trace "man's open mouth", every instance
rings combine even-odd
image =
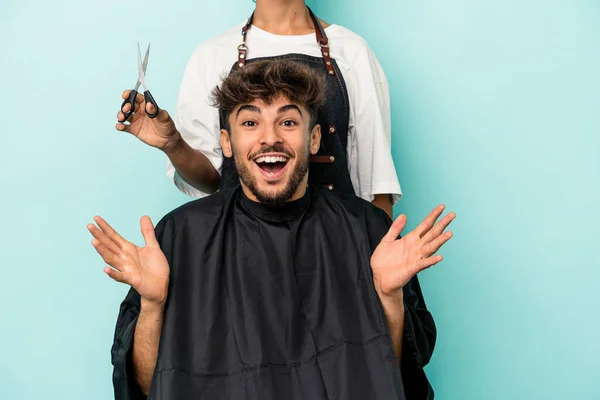
[[[275,177],[285,168],[289,160],[288,156],[278,155],[266,155],[257,157],[254,161],[257,165],[266,175]]]

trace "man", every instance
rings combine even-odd
[[[121,307],[112,352],[116,399],[224,399],[430,399],[434,395],[422,369],[431,356],[435,340],[435,326],[423,300],[416,273],[442,260],[434,254],[452,235],[444,230],[455,216],[452,212],[436,223],[444,208],[439,206],[413,231],[397,240],[407,220],[401,215],[393,224],[385,213],[362,199],[307,186],[309,156],[319,150],[320,128],[315,122],[315,111],[324,98],[323,79],[306,67],[288,60],[257,62],[231,74],[214,93],[214,102],[226,116],[227,126],[221,132],[221,144],[227,157],[233,156],[242,187],[225,191],[186,204],[165,216],[154,230],[147,216],[140,221],[147,247],[139,248],[124,239],[99,217],[95,217],[99,228],[89,224],[94,246],[110,267],[104,269],[109,276],[132,287]],[[135,106],[140,118],[145,118],[143,99]],[[173,124],[165,110],[157,116],[165,123]]]
[[[395,169],[391,152],[391,130],[389,87],[386,76],[375,54],[364,39],[345,27],[335,24],[331,25],[317,18],[302,0],[255,0],[256,7],[247,21],[201,43],[191,56],[184,73],[174,118],[177,130],[162,130],[159,124],[147,123],[148,129],[134,129],[126,130],[142,142],[161,150],[168,157],[167,174],[181,192],[200,198],[220,190],[240,186],[234,162],[223,154],[220,144],[219,128],[223,126],[218,111],[206,101],[213,89],[230,70],[262,59],[287,58],[305,64],[324,76],[327,86],[326,100],[319,111],[317,119],[324,132],[319,153],[311,157],[309,179],[310,185],[327,187],[334,191],[356,195],[372,202],[392,216],[392,206],[401,198],[402,190]],[[127,125],[118,122],[116,129],[123,132]]]

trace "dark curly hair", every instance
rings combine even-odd
[[[310,130],[316,125],[318,108],[323,104],[325,97],[325,76],[305,65],[294,61],[282,59],[273,59],[250,62],[241,69],[232,71],[212,92],[211,101],[213,106],[219,108],[222,127],[229,130],[229,117],[232,111],[239,105],[248,104],[257,99],[263,100],[268,104],[279,96],[283,96],[293,103],[303,106],[308,109],[310,116]]]

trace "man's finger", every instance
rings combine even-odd
[[[423,243],[428,243],[435,239],[444,232],[444,231],[455,218],[457,214],[451,212],[440,220],[441,221],[437,222],[433,228],[423,236]]]
[[[114,269],[107,266],[107,267],[104,268],[104,272],[112,279],[118,282],[128,284],[125,274],[119,271]]]
[[[442,261],[443,257],[441,255],[438,255],[434,256],[422,259],[417,263],[417,267],[419,272],[424,270]]]
[[[121,248],[115,243],[102,231],[92,224],[88,224],[87,227],[90,232],[95,239],[99,241],[99,243],[105,246],[110,251],[116,254],[121,253]]]
[[[140,220],[140,225],[143,237],[147,247],[161,248],[157,240],[154,228],[151,219],[147,216],[143,216]]]
[[[95,216],[94,219],[100,229],[114,242],[121,248],[127,241],[119,234],[104,220],[100,216]]]
[[[106,263],[117,270],[122,271],[124,263],[120,256],[116,254],[111,251],[104,245],[97,240],[99,239],[93,239],[92,244],[98,253]]]
[[[407,217],[403,214],[402,214],[396,218],[392,224],[386,235],[382,238],[381,242],[391,242],[397,240],[405,226],[407,221]]]
[[[424,257],[428,257],[437,252],[441,247],[445,243],[452,238],[453,234],[451,231],[448,231],[438,237],[426,245],[422,249],[422,254]]]
[[[423,237],[433,226],[438,217],[440,216],[443,211],[445,207],[444,205],[439,205],[416,227],[414,231],[420,236],[418,237]]]

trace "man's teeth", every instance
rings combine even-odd
[[[256,159],[255,163],[270,163],[281,162],[285,162],[288,160],[284,157],[280,156],[264,156]]]

